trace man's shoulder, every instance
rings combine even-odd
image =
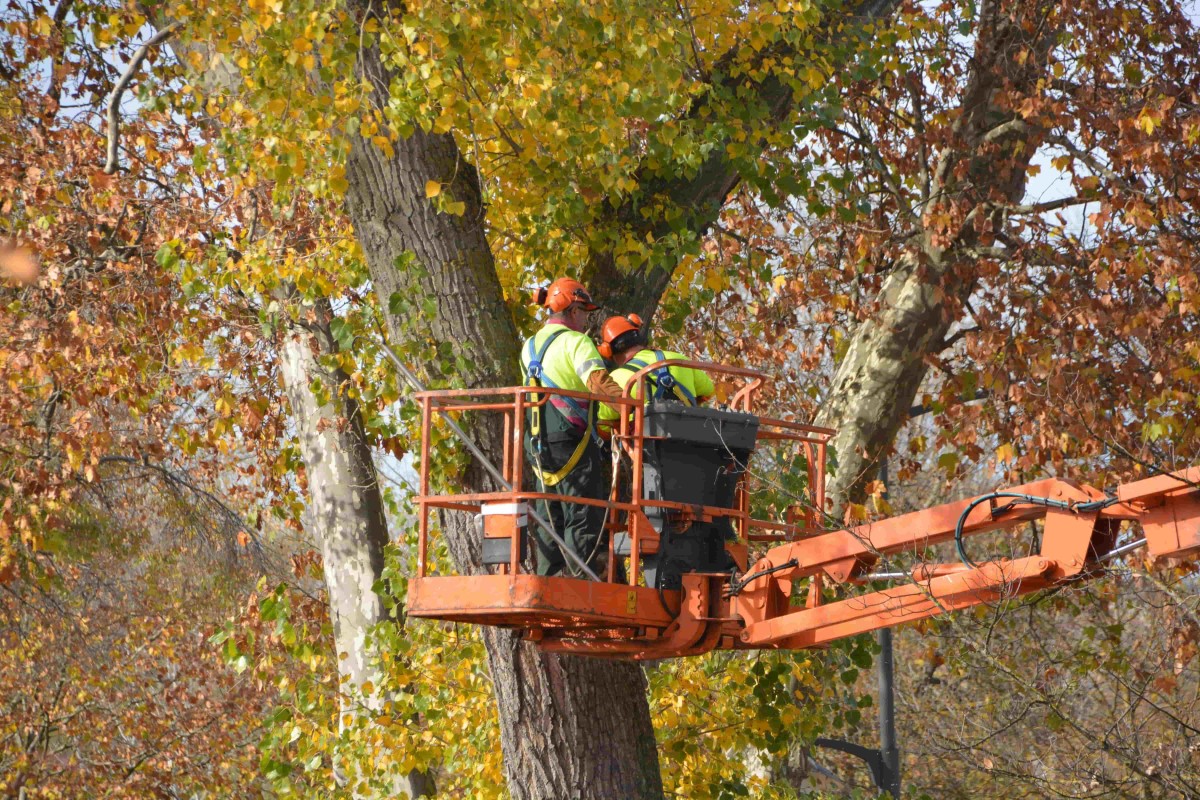
[[[537,348],[545,353],[543,357],[547,362],[561,365],[564,370],[569,363],[580,378],[584,378],[585,373],[604,368],[604,362],[591,338],[585,333],[577,331],[560,324],[548,324],[536,336]]]
[[[591,343],[591,339],[585,333],[579,332],[559,323],[548,323],[538,330],[527,342],[534,342],[538,346],[543,346],[553,337],[555,342],[560,342],[574,344],[584,341]]]
[[[656,363],[661,360],[666,361],[683,361],[690,360],[692,358],[676,351],[668,350],[659,350],[646,348],[638,352],[630,361],[645,365]],[[626,362],[625,368],[636,371],[639,367],[634,364]],[[661,358],[658,356],[661,352]]]

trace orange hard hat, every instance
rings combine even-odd
[[[570,278],[559,278],[546,287],[539,288],[535,294],[536,302],[556,313],[561,313],[576,303],[581,303],[588,311],[600,308],[593,301],[586,289],[580,282]]]
[[[630,344],[616,349],[623,350],[640,340],[640,332],[643,322],[639,315],[633,314],[626,316],[614,316],[605,321],[601,330],[601,343],[597,349],[604,358],[611,359],[614,354],[614,343],[631,332],[639,335],[630,338]]]

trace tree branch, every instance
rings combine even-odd
[[[1014,206],[1009,209],[1009,214],[1019,214],[1042,213],[1089,202],[1087,199],[1073,195],[1039,203]]]
[[[983,135],[982,140],[983,144],[988,144],[996,142],[1009,136],[1027,136],[1033,129],[1029,123],[1022,118],[1014,118],[1000,124],[989,130]]]
[[[742,178],[728,154],[729,139],[715,143],[705,161],[687,175],[660,176],[646,163],[634,175],[640,189],[608,217],[640,237],[660,238],[671,232],[673,226],[659,214],[644,217],[640,210],[658,198],[683,211],[682,220],[673,220],[674,226],[682,225],[700,237],[717,221],[721,208]],[[734,70],[744,53],[735,46],[718,59],[711,70],[712,80],[708,90],[697,97],[679,120],[686,122],[702,120],[711,115],[722,96],[754,96],[767,108],[766,123],[782,125],[794,108],[795,98],[791,87],[769,68],[770,62],[799,54],[791,43],[778,42],[759,51],[747,67]],[[602,304],[619,305],[625,311],[637,311],[647,318],[651,317],[674,272],[674,265],[643,265],[635,280],[630,280],[617,269],[612,251],[592,250],[583,277],[593,285],[594,294]],[[899,0],[852,0],[841,13],[827,13],[824,34],[817,37],[832,43],[856,35],[864,23],[888,16],[899,4]]]
[[[73,4],[73,0],[61,0],[52,17],[52,24],[58,38],[57,45],[50,60],[50,78],[47,90],[47,96],[52,99],[55,106],[60,106],[63,81],[63,61],[66,49],[63,27],[68,13]]]
[[[940,351],[943,351],[951,347],[967,335],[977,332],[981,330],[978,326],[961,328],[954,333],[943,340],[940,346]],[[978,396],[974,399],[980,399]]]
[[[137,49],[126,68],[114,86],[109,98],[107,111],[108,131],[107,157],[103,171],[107,174],[114,174],[119,167],[118,147],[119,143],[119,108],[122,96],[151,49],[168,39],[182,24],[176,21],[158,31]]]

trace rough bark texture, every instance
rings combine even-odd
[[[969,249],[990,241],[1006,222],[1005,207],[1020,201],[1025,191],[1027,170],[1043,133],[1014,110],[1021,97],[1031,96],[1046,73],[1047,57],[1055,36],[1053,3],[989,1],[982,4],[973,67],[960,107],[952,145],[943,151],[935,167],[929,209],[904,258],[900,259],[881,289],[877,312],[859,325],[839,366],[817,424],[839,429],[833,443],[838,466],[827,487],[838,511],[845,502],[860,500],[865,485],[877,474],[879,456],[887,451],[904,422],[931,358],[942,351],[946,334],[977,282]],[[957,228],[935,227],[932,220],[946,210]]]
[[[337,661],[343,688],[359,690],[369,682],[374,687],[386,686],[386,679],[371,662],[372,654],[366,644],[369,628],[386,618],[385,606],[372,587],[382,574],[388,532],[377,476],[357,402],[336,392],[348,379],[341,370],[327,370],[318,363],[318,356],[335,352],[338,346],[327,328],[332,314],[327,302],[305,310],[303,324],[285,336],[280,356],[281,371],[301,446],[308,486],[307,530],[320,545],[337,652],[346,656]],[[396,794],[412,797],[433,796],[434,786],[431,776],[415,770],[393,787]],[[318,378],[330,389],[332,399],[322,405],[310,387]],[[381,709],[386,697],[377,690],[362,697],[369,710]],[[352,700],[342,710],[357,710],[357,703]]]
[[[347,170],[347,206],[369,265],[375,289],[384,307],[395,292],[418,303],[428,297],[436,301],[436,313],[405,318],[387,315],[392,340],[417,349],[431,343],[449,343],[459,360],[453,373],[469,386],[501,386],[518,384],[518,335],[504,299],[484,232],[478,180],[474,168],[464,162],[452,136],[417,133],[396,143],[392,158],[364,139],[353,140]],[[635,664],[546,655],[508,631],[488,629],[484,637],[498,705],[509,791],[514,798],[646,798],[663,796],[656,745],[650,720],[643,674]],[[460,572],[467,574],[480,571],[474,527],[462,514],[442,519],[442,530]],[[386,106],[389,79],[375,51],[367,49],[361,55],[361,67],[376,89],[376,102]],[[467,204],[462,217],[439,213],[423,192],[428,179],[444,183],[443,193]],[[470,429],[483,450],[497,456],[501,451],[499,427],[472,419]],[[462,478],[463,491],[493,489],[481,469],[471,466]],[[421,357],[412,365],[434,380],[442,377],[436,363]],[[414,258],[416,268],[403,268],[406,258]]]

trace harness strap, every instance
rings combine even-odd
[[[566,463],[557,471],[551,472],[541,469],[540,460],[534,469],[543,485],[547,487],[554,486],[560,482],[575,468],[582,457],[591,439],[588,435],[583,435]],[[588,419],[587,423],[589,431],[593,430],[592,405],[589,405]],[[540,440],[533,445],[540,448]]]
[[[536,336],[530,338],[527,343],[526,352],[528,363],[522,365],[526,377],[525,386],[559,388],[545,373],[543,362],[546,353],[555,340],[564,333],[566,329],[559,329],[550,334],[540,348],[536,348]],[[534,405],[531,410],[531,435],[538,436],[541,432],[541,405]],[[590,413],[582,407],[575,398],[562,397],[577,413],[579,417],[586,420]]]
[[[672,394],[685,405],[690,406],[697,405],[695,396],[671,374],[669,365],[664,364],[650,372],[647,376],[654,385],[653,400],[667,399],[668,392]],[[646,362],[634,357],[621,367],[635,371],[642,369],[654,362]],[[655,362],[666,361],[665,353],[660,350],[654,350]]]
[[[575,467],[582,457],[590,438],[597,436],[593,421],[594,403],[589,403],[586,409],[573,397],[562,397],[585,421],[585,432],[566,463],[559,470],[552,472],[542,470],[539,463],[535,470],[544,486],[554,486],[563,480]],[[540,348],[536,348],[536,335],[528,340],[526,349],[527,365],[522,364],[526,377],[525,386],[542,387],[554,389],[560,388],[544,373],[543,360],[546,353],[553,342],[566,331],[562,328],[550,334]],[[535,440],[534,445],[540,451],[542,444],[542,408],[539,397],[534,395],[536,404],[530,408],[530,435]]]

